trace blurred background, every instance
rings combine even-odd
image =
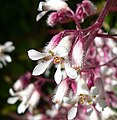
[[[36,16],[38,13],[37,9],[40,1],[38,0],[0,0],[0,44],[3,44],[7,41],[13,41],[13,43],[16,49],[11,53],[10,54],[12,58],[12,62],[7,64],[7,66],[5,66],[1,69],[0,70],[0,119],[4,120],[8,120],[13,119],[11,113],[16,112],[16,106],[18,105],[11,105],[7,104],[7,99],[10,95],[9,94],[9,88],[11,88],[14,82],[23,74],[27,71],[32,71],[34,67],[36,64],[35,62],[30,60],[27,55],[27,51],[32,48],[40,50],[41,49],[45,46],[47,42],[51,39],[53,35],[64,29],[71,29],[75,28],[75,27],[74,23],[70,22],[69,24],[65,25],[58,25],[52,28],[47,26],[46,21],[48,14],[43,17],[40,21],[36,22]],[[103,29],[105,32],[109,32],[111,27],[112,28],[117,28],[117,13],[113,12],[107,16],[103,25]],[[92,24],[90,21],[94,22],[95,21],[103,6],[105,2],[105,0],[92,0],[93,3],[97,6],[98,10],[96,14],[96,15],[89,17],[81,24],[82,28],[85,28]],[[68,0],[68,5],[73,9],[77,8],[76,7],[76,3],[80,3],[82,1],[80,0]]]

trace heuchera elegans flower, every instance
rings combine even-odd
[[[67,10],[69,11],[70,9],[67,4],[64,0],[48,0],[45,2],[40,2],[39,4],[38,11],[42,11],[37,15],[36,19],[37,21],[41,19],[48,11],[54,11]]]
[[[0,45],[0,68],[2,68],[4,64],[6,66],[7,63],[5,62],[11,62],[12,60],[10,56],[5,53],[10,53],[11,52],[16,48],[13,46],[13,42],[9,41],[7,41],[4,45]]]
[[[75,77],[77,76],[75,70],[71,67],[70,66],[67,62],[66,64],[66,61],[65,61],[69,53],[71,46],[72,40],[72,36],[67,36],[63,37],[57,46],[52,50],[47,51],[43,53],[37,51],[32,49],[33,50],[29,50],[28,53],[29,58],[33,60],[37,60],[41,61],[39,63],[34,69],[32,74],[35,75],[39,75],[44,73],[47,68],[50,64],[50,63],[54,62],[53,63],[58,65],[57,70],[55,73],[55,80],[57,84],[59,84],[62,78],[60,77],[62,77],[61,74],[61,65],[63,65],[63,63],[67,74],[67,75],[71,77],[72,78],[74,78],[75,75]]]

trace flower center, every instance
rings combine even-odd
[[[49,52],[54,58],[53,63],[54,61],[54,65],[55,64],[61,63],[62,65],[64,58],[58,56],[57,57],[53,51],[49,50]]]
[[[58,63],[62,62],[62,61],[61,57],[55,56],[54,58],[54,62],[53,60],[54,64],[58,64]]]
[[[79,72],[81,69],[80,67],[72,67]]]
[[[79,101],[81,104],[88,103],[90,105],[94,104],[93,103],[93,102],[88,95],[82,94],[80,94],[79,97]]]

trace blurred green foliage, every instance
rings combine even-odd
[[[39,22],[36,22],[35,18],[38,13],[37,9],[39,1],[37,0],[0,0],[0,44],[4,44],[7,41],[13,41],[15,47],[16,47],[15,51],[12,52],[11,55],[13,61],[7,65],[7,66],[2,69],[0,69],[0,82],[1,80],[0,87],[0,116],[5,120],[10,120],[8,116],[10,112],[15,111],[16,111],[16,107],[13,105],[8,105],[7,102],[7,98],[9,97],[9,93],[8,92],[14,81],[18,79],[18,77],[27,71],[32,71],[32,70],[36,63],[30,60],[27,55],[27,51],[32,48],[37,49],[42,49],[51,38],[53,34],[49,35],[50,30],[58,28],[59,29],[67,28],[71,29],[75,27],[74,23],[70,23],[66,25],[62,25],[62,27],[59,25],[53,28],[51,28],[46,25],[46,21],[47,15],[42,18]],[[110,28],[115,27],[117,27],[117,17],[116,13],[113,13],[106,17],[105,23],[109,26],[105,29],[108,32]],[[95,21],[97,17],[97,15],[96,15],[86,19],[84,23],[82,23],[82,27],[84,28],[92,24],[90,21]],[[81,2],[81,0],[69,0],[68,2],[69,6],[75,10],[76,5],[75,4],[79,2]],[[95,2],[99,9],[100,12],[105,1],[103,0],[93,0],[94,4]]]

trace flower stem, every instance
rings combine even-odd
[[[103,22],[105,18],[109,12],[114,2],[116,2],[116,0],[107,0],[107,1],[103,9],[102,10],[102,11],[99,16],[96,22],[97,24],[98,22],[98,27],[100,28],[101,27]]]

